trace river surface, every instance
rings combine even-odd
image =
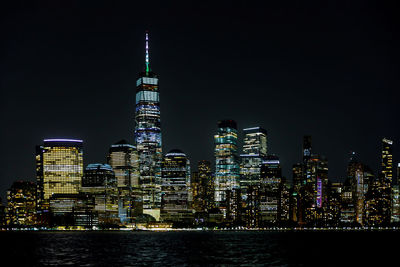
[[[2,266],[155,266],[233,266],[358,266],[400,266],[400,232],[278,232],[256,231],[199,231],[141,232],[111,231],[104,232],[96,231],[90,232],[80,231],[74,232],[0,232]],[[13,264],[3,264],[9,261]]]

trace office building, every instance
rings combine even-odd
[[[261,182],[259,195],[260,199],[259,216],[260,214],[260,226],[269,226],[276,223],[280,220],[280,209],[279,209],[281,193],[282,185],[282,172],[279,159],[276,155],[269,155],[263,162],[261,166]]]
[[[165,155],[161,166],[162,180],[161,191],[162,189],[161,212],[161,219],[166,222],[172,222],[176,224],[187,224],[191,223],[193,213],[191,207],[189,192],[190,186],[190,162],[184,153],[181,150],[175,149]]]
[[[120,222],[118,214],[118,192],[117,181],[115,177],[114,172],[111,166],[107,164],[95,163],[87,165],[85,169],[83,178],[81,191],[93,199],[94,203],[94,211],[98,218],[99,225],[108,225],[117,224]]]
[[[267,131],[260,127],[254,127],[250,128],[243,129],[244,140],[243,141],[243,152],[240,156],[240,185],[243,204],[242,204],[244,209],[248,209],[245,207],[252,204],[248,202],[248,198],[247,191],[250,186],[260,186],[260,171],[262,162],[266,159],[267,153]],[[251,190],[254,191],[254,188]]]
[[[7,214],[6,218],[7,222],[7,225],[14,226],[22,226],[33,225],[35,224],[36,206],[36,185],[34,182],[24,181],[18,181],[13,183],[11,187],[7,192],[7,209],[6,207]]]
[[[48,210],[50,197],[55,194],[78,194],[80,190],[83,173],[83,144],[82,140],[66,139],[45,139],[43,145],[36,147],[36,163],[37,185],[37,206],[39,217]]]
[[[231,190],[234,188],[239,188],[239,165],[237,151],[237,145],[238,139],[236,122],[232,120],[225,120],[218,122],[218,131],[214,138],[215,149],[214,153],[216,162],[215,169],[216,167],[215,176],[215,201],[216,205],[220,210],[226,218],[226,194],[227,190]]]
[[[118,188],[119,202],[118,214],[121,222],[124,223],[131,223],[138,215],[142,214],[142,192],[139,177],[139,159],[136,147],[130,144],[126,140],[122,140],[112,145],[109,149],[109,153],[107,158],[107,162],[111,167],[114,173]]]
[[[143,213],[150,215],[159,220],[160,215],[161,195],[161,172],[162,150],[161,131],[160,104],[158,82],[158,76],[150,69],[149,50],[149,35],[146,31],[145,50],[145,70],[139,74],[136,83],[135,122],[135,143],[139,157],[139,167],[140,181],[143,198]]]

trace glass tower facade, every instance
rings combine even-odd
[[[220,208],[223,213],[226,214],[226,209],[225,205],[226,201],[226,191],[231,190],[235,188],[239,188],[240,173],[239,170],[239,161],[237,153],[237,145],[238,139],[236,122],[232,120],[225,120],[218,122],[218,131],[214,138],[215,149],[214,153],[216,161],[215,184],[215,198],[216,206]]]
[[[282,179],[282,173],[279,158],[273,155],[269,155],[263,162],[261,166],[261,178],[260,201],[260,220],[262,225],[266,225],[277,222],[279,218],[279,209],[281,189]]]
[[[244,135],[243,148],[243,154],[240,155],[241,160],[240,169],[240,176],[241,174],[240,184],[241,188],[246,188],[247,185],[259,184],[260,180],[260,167],[263,160],[267,155],[267,133],[265,129],[258,127],[248,128],[243,130]]]
[[[43,145],[36,148],[36,161],[37,183],[37,202],[39,210],[43,209],[47,211],[50,197],[55,194],[78,194],[80,190],[83,173],[83,140],[63,139],[45,139]]]
[[[94,210],[97,214],[98,218],[98,222],[101,224],[115,224],[119,223],[118,212],[118,193],[117,182],[115,177],[114,172],[111,166],[107,164],[95,163],[89,165],[85,168],[84,175],[82,181],[82,187],[81,191],[87,194],[94,199]]]
[[[162,162],[162,194],[161,217],[163,221],[183,223],[185,222],[189,223],[191,219],[191,212],[189,200],[190,178],[190,163],[185,154],[179,150],[175,149],[166,154]]]
[[[115,174],[119,195],[119,217],[122,223],[127,223],[131,222],[133,218],[142,213],[142,200],[139,176],[139,163],[138,154],[135,147],[123,139],[110,147],[107,162],[112,168]]]
[[[159,220],[160,215],[161,193],[161,171],[162,149],[161,135],[160,108],[158,81],[158,76],[150,70],[149,58],[148,34],[146,31],[146,52],[145,71],[139,74],[136,84],[135,119],[135,143],[139,155],[140,177],[141,188],[143,195],[143,213],[148,214]]]

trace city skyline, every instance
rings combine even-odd
[[[399,149],[395,142],[399,139],[399,131],[395,124],[398,81],[394,76],[396,68],[385,61],[390,59],[383,51],[365,44],[362,48],[381,59],[375,59],[374,74],[367,73],[356,59],[339,58],[337,62],[327,54],[324,58],[337,72],[337,81],[324,64],[312,64],[321,54],[302,47],[316,40],[335,40],[322,30],[314,38],[305,30],[308,40],[300,40],[300,47],[290,47],[303,55],[311,54],[300,79],[298,71],[286,66],[289,62],[298,64],[305,59],[298,55],[292,61],[287,58],[292,54],[288,47],[281,46],[287,38],[269,46],[275,53],[260,50],[261,46],[274,39],[255,34],[261,25],[274,25],[267,20],[252,28],[233,27],[214,17],[213,21],[219,22],[216,30],[205,31],[209,26],[200,27],[193,33],[188,33],[188,28],[184,28],[191,38],[184,38],[175,30],[169,40],[163,30],[167,27],[177,26],[177,20],[168,25],[155,24],[131,29],[122,27],[119,45],[112,44],[99,36],[98,49],[84,56],[93,41],[84,39],[88,29],[75,32],[77,25],[69,25],[70,20],[64,10],[57,9],[59,13],[66,15],[56,25],[61,26],[57,37],[67,42],[63,45],[55,39],[48,39],[44,33],[52,32],[55,26],[45,25],[43,19],[36,17],[44,11],[32,9],[35,25],[43,27],[43,33],[36,32],[27,26],[28,20],[22,20],[13,26],[24,37],[29,37],[30,42],[18,42],[17,36],[9,30],[6,35],[9,46],[3,65],[2,114],[6,131],[1,131],[5,150],[1,160],[7,167],[1,171],[1,193],[4,202],[4,193],[15,180],[35,180],[34,165],[34,146],[46,138],[69,137],[84,140],[85,158],[84,166],[95,162],[105,163],[109,146],[122,139],[132,140],[134,126],[132,122],[136,73],[143,67],[143,41],[140,37],[145,29],[149,29],[154,39],[151,50],[154,68],[161,76],[162,120],[164,152],[176,148],[181,149],[194,164],[203,159],[213,162],[213,135],[216,131],[217,120],[232,119],[238,122],[239,146],[241,149],[242,129],[257,126],[265,128],[268,132],[268,150],[279,156],[285,177],[291,181],[291,166],[301,160],[301,141],[304,134],[313,136],[313,146],[318,153],[329,158],[329,179],[343,181],[350,151],[356,151],[359,157],[377,173],[380,162],[380,141],[384,136],[395,141],[394,152],[394,163],[398,162]],[[100,30],[106,28],[103,20],[93,24],[83,22],[87,27]],[[230,23],[242,22],[243,18],[234,18],[238,10],[234,9],[233,14],[224,14]],[[276,15],[279,28],[270,31],[276,38],[278,29],[289,30]],[[359,61],[364,55],[340,46],[339,50],[348,54],[353,51]],[[115,19],[119,13],[125,14],[119,6],[108,12]],[[399,56],[393,50],[395,41],[384,50],[392,56]],[[334,25],[324,21],[331,29],[344,30],[344,24]],[[123,16],[111,25],[115,30],[127,17]],[[56,55],[60,59],[52,70],[47,66],[56,63],[51,57]],[[345,88],[326,92],[320,87],[333,89],[333,85]],[[374,37],[385,37],[381,33],[370,28]],[[27,62],[40,62],[36,71]],[[350,69],[336,70],[349,63],[354,65]],[[361,26],[353,22],[350,34]],[[112,51],[117,51],[118,60],[111,60]],[[109,68],[107,64],[114,66],[115,70],[104,75]],[[357,14],[362,21],[367,20],[363,12]],[[217,35],[220,27],[227,27],[227,31]],[[300,83],[295,86],[289,80],[294,77]],[[345,37],[352,38],[347,31],[339,40],[344,41]],[[311,84],[310,92],[299,89]],[[39,54],[28,54],[28,46]],[[343,19],[351,22],[348,10]],[[385,73],[377,68],[381,65],[383,59]],[[237,71],[250,79],[238,78]],[[202,49],[204,59],[195,54]],[[322,42],[322,48],[335,47]],[[184,136],[195,136],[196,143]],[[16,18],[6,17],[6,21],[13,22]],[[260,61],[267,62],[271,58],[270,64],[260,65]],[[351,94],[346,94],[351,87],[356,87]],[[23,105],[16,109],[15,105],[17,101]],[[88,62],[97,59],[96,66]],[[254,45],[258,49],[247,51]],[[311,29],[318,30],[304,21]],[[80,60],[85,67],[78,67]],[[92,66],[89,73],[85,68]],[[315,69],[322,66],[320,73]],[[372,82],[363,81],[368,77]],[[382,99],[387,105],[381,106]],[[22,16],[23,12],[19,11],[17,15]],[[302,97],[303,93],[311,99]],[[55,41],[55,46],[48,45]],[[77,39],[79,43],[70,42]]]

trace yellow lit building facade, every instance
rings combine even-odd
[[[43,145],[37,147],[36,152],[37,191],[37,200],[38,210],[47,210],[51,196],[55,194],[78,194],[80,190],[83,173],[83,144],[82,140],[64,139],[45,139]]]

